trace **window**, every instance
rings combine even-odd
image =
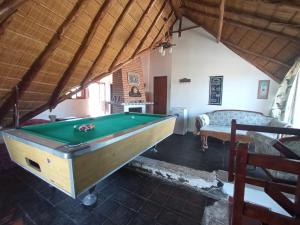
[[[293,116],[292,121],[293,127],[298,128],[300,128],[300,97],[300,78],[298,75],[297,77],[295,91],[294,103]]]
[[[299,117],[300,109],[300,101],[299,103],[300,97],[300,57],[295,62],[295,63],[288,72],[282,82],[276,94],[272,108],[271,115],[276,118],[285,122],[292,124],[292,126],[296,128],[300,128],[300,121]]]
[[[80,91],[73,95],[72,96],[71,98],[74,99],[87,99],[88,97],[88,90],[86,89],[84,89]]]

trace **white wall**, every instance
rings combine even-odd
[[[68,99],[64,101],[57,105],[55,109],[54,108],[51,113],[48,109],[35,117],[35,119],[44,119],[48,120],[50,115],[56,115],[57,118],[77,117],[100,116],[110,112],[110,110],[105,110],[103,101],[106,102],[110,102],[111,97],[110,94],[110,85],[112,82],[112,75],[110,75],[105,77],[100,80],[101,83],[105,83],[105,98],[99,94],[103,94],[104,90],[100,93],[99,86],[98,84],[94,83],[88,86],[89,94],[87,99]],[[110,107],[110,105],[106,104],[106,107]]]
[[[89,104],[88,99],[68,99],[55,106],[57,107],[51,111],[47,110],[40,114],[35,117],[34,119],[44,119],[49,120],[49,115],[56,115],[58,119],[59,118],[72,117],[85,117],[89,115]]]
[[[154,50],[150,52],[150,67],[149,72],[150,76],[149,81],[150,97],[151,101],[153,101],[153,95],[154,83],[153,81],[155,76],[167,76],[167,83],[168,87],[167,94],[167,111],[171,110],[170,109],[170,98],[171,92],[170,94],[171,84],[172,64],[172,55],[167,52],[165,56],[161,56],[161,54],[157,51],[159,50]]]
[[[237,109],[257,111],[268,114],[274,96],[279,85],[265,74],[233,52],[221,43],[216,43],[215,38],[201,28],[184,31],[179,39],[175,33],[172,42],[177,45],[173,49],[173,53],[162,56],[155,50],[151,52],[150,61],[150,76],[165,75],[170,76],[169,107],[186,107],[189,112],[189,130],[194,131],[194,120],[196,115],[213,110],[226,109]],[[209,85],[209,77],[215,75],[224,75],[223,86],[223,98],[221,106],[208,105]],[[266,100],[257,99],[258,80],[271,80],[269,98]],[[191,83],[181,84],[178,80],[185,77],[191,79]],[[184,24],[191,23],[185,19]],[[151,90],[153,91],[153,84]]]
[[[149,92],[150,90],[149,85],[146,84],[149,84],[150,82],[150,52],[152,51],[148,50],[144,52],[140,55],[140,57],[141,63],[144,77],[144,81],[146,85],[145,84],[145,93]]]

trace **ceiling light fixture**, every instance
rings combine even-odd
[[[154,49],[158,48],[159,53],[163,56],[165,56],[167,49],[169,52],[170,55],[173,51],[173,46],[177,46],[176,45],[169,42],[169,40],[165,41],[163,41],[159,43],[158,44]]]

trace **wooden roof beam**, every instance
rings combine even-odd
[[[227,47],[237,54],[241,56],[240,57],[244,58],[247,61],[253,65],[267,75],[275,81],[280,84],[282,80],[282,79],[276,76],[277,75],[272,75],[276,73],[274,72],[273,74],[269,72],[267,69],[262,66],[254,62],[254,60],[248,58],[243,56],[244,55],[240,55],[239,52],[244,53],[240,51],[239,51],[236,49],[227,45]]]
[[[170,0],[170,5],[172,9],[172,11],[174,11],[176,18],[177,19],[183,16],[179,15],[179,14],[176,10],[175,8],[172,0]]]
[[[182,17],[180,17],[179,22],[178,33],[178,37],[181,37],[182,29]]]
[[[271,62],[276,64],[280,65],[289,69],[292,65],[290,65],[286,63],[272,58],[259,53],[254,52],[246,49],[242,48],[239,46],[227,41],[223,40],[222,41],[224,44],[229,46],[235,49],[244,53],[249,54],[253,56],[258,57]]]
[[[224,19],[225,3],[226,0],[221,0],[219,10],[219,24],[218,29],[217,42],[219,43],[221,39],[223,25]]]
[[[139,44],[131,56],[130,59],[134,58],[138,53],[142,47],[148,36],[152,30],[152,29],[155,25],[161,16],[166,5],[166,3],[170,0],[164,0],[164,2],[155,18],[152,22],[146,33],[144,35]]]
[[[17,85],[19,89],[19,98],[21,98],[25,91],[29,86],[31,82],[36,76],[42,67],[46,62],[61,41],[65,31],[73,21],[73,20],[77,15],[81,6],[88,0],[79,0],[75,5],[64,21],[59,27],[55,34],[54,34],[49,42],[43,51],[39,55],[27,71],[23,76],[21,81]],[[15,98],[15,92],[12,90],[10,94],[3,103],[0,109],[0,121],[2,121],[5,115],[6,115],[13,105],[13,101]]]
[[[243,17],[254,20],[258,20],[262,21],[267,24],[274,25],[281,25],[294,28],[298,28],[300,27],[300,23],[291,21],[289,22],[286,21],[282,19],[274,17],[273,16],[271,20],[269,17],[255,13],[250,12],[243,9],[242,8],[238,10],[236,8],[229,5],[227,5],[226,8],[226,12],[230,13],[236,16]],[[204,7],[205,7],[217,10],[217,9],[219,6],[220,5],[210,2],[206,2],[194,0],[185,0],[185,1],[196,4],[203,8]]]
[[[97,76],[91,80],[87,81],[84,85],[80,86],[76,91],[71,92],[62,96],[60,96],[56,103],[60,103],[65,100],[71,98],[71,96],[88,87],[88,85],[99,80],[104,77],[108,75],[112,72],[117,70],[123,65],[128,63],[133,59],[130,59],[120,65],[116,66],[112,71],[103,73]],[[49,109],[49,103],[45,103],[47,104],[42,105],[34,110],[29,112],[21,117],[20,119],[20,123],[25,122],[25,121],[30,119],[48,109]],[[149,47],[141,52],[139,53],[141,53],[150,49]]]
[[[193,25],[195,26],[192,26],[184,28],[181,29],[181,32],[186,31],[197,28],[201,27],[197,25]],[[178,30],[174,30],[176,31],[172,31],[172,33],[177,33],[180,31]]]
[[[146,9],[143,13],[138,22],[127,39],[124,43],[120,50],[119,51],[111,64],[109,68],[109,71],[111,71],[113,67],[114,68],[118,61],[125,48],[127,47],[128,43],[130,43],[135,36],[137,31],[141,24],[144,20],[145,18],[148,14],[150,10],[153,6],[155,2],[155,0],[151,0],[148,5]],[[86,79],[85,77],[84,82]],[[84,83],[83,81],[82,83]]]
[[[150,45],[150,48],[152,48],[155,43],[157,39],[161,34],[162,30],[163,30],[164,26],[162,26],[159,31],[155,37],[152,41]]]
[[[235,50],[258,57],[265,59],[277,64],[282,65],[287,68],[289,68],[292,66],[278,60],[276,60],[267,56],[264,56],[258,53],[255,53],[249,50],[244,49],[230,42],[222,40],[223,43],[233,51]],[[216,34],[215,34],[207,29],[207,27],[206,27],[195,19],[189,15],[185,15],[188,19],[202,27],[213,36],[216,37]],[[279,83],[280,81],[280,79],[259,66],[255,65],[257,68],[265,73],[273,79]]]
[[[16,11],[19,6],[27,1],[28,0],[5,0],[1,3],[0,8],[0,24],[1,24],[5,21]]]
[[[268,35],[274,36],[288,40],[289,40],[298,45],[300,44],[300,42],[299,38],[289,35],[274,31],[269,30],[252,25],[245,23],[242,20],[238,21],[224,17],[224,23],[239,27],[245,28],[251,30],[258,31]],[[184,7],[182,7],[182,9],[192,13],[194,13],[201,16],[207,16],[216,19],[218,19],[218,16],[212,13],[205,12],[204,10],[197,9],[186,6]]]
[[[272,58],[261,54],[259,53],[253,52],[253,51],[242,48],[241,47],[230,42],[225,40],[221,40],[223,44],[230,46],[230,47],[240,51],[247,54],[267,60],[276,64],[278,64],[287,68],[290,68],[292,65],[286,63]],[[206,28],[194,19],[191,21],[197,24],[207,30]],[[208,31],[211,35],[215,36],[217,35],[210,31]],[[190,16],[189,19],[191,19]]]
[[[172,36],[173,33],[175,33],[177,32],[173,30],[175,24],[178,20],[178,18],[175,18],[175,19],[171,25],[169,31],[170,35]],[[186,28],[182,28],[181,32],[182,31],[184,31],[192,28],[188,27]],[[169,17],[172,18],[172,17],[173,16]]]
[[[294,3],[291,1],[281,0],[283,1],[262,0],[257,0],[260,2],[264,4],[271,4],[280,6],[287,7],[291,9],[293,9],[300,10],[300,4]]]
[[[92,74],[93,74],[98,64],[102,59],[106,50],[107,50],[109,46],[109,42],[110,42],[116,30],[120,23],[123,19],[124,18],[133,2],[133,0],[129,0],[125,7],[112,28],[110,33],[109,34],[106,38],[97,56],[87,73],[83,79],[81,83],[81,85],[84,85]]]
[[[168,16],[168,21],[164,24],[163,25],[160,29],[156,36],[155,37],[152,41],[151,45],[150,43],[150,48],[152,48],[156,41],[156,40],[160,35],[162,31],[166,24],[168,24],[170,19],[172,18],[172,16],[175,12],[173,11],[172,10]],[[171,26],[171,27],[174,26],[174,25],[177,20],[177,17],[174,22]]]
[[[103,17],[111,2],[110,0],[104,0],[106,1],[102,4],[97,13],[93,19],[89,27],[88,31],[85,35],[80,45],[71,61],[71,62],[63,74],[52,94],[49,100],[50,109],[51,109],[56,106],[56,101],[60,95],[61,92],[69,80],[73,73],[80,60],[85,53],[88,48],[89,45],[95,34],[98,27],[101,22]]]

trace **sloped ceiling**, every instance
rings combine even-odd
[[[300,1],[274,0],[103,0],[0,0],[0,124],[4,126],[12,123],[13,107],[18,100],[21,120],[29,119],[46,109],[55,107],[57,103],[69,97],[71,88],[78,87],[78,91],[85,87],[91,82],[108,74],[135,57],[140,53],[152,47],[165,36],[173,25],[177,18],[184,16],[202,27],[215,36],[217,41],[224,43],[228,47],[274,79],[280,82],[293,63],[300,51]]]
[[[279,82],[281,81],[298,56],[300,56],[300,1],[266,0],[182,0],[183,4],[180,8],[180,13],[195,23],[201,26],[213,35],[229,48],[254,65],[275,80]]]
[[[0,0],[0,122],[3,127],[12,123],[14,103],[18,101],[21,120],[26,120],[49,108],[54,107],[59,102],[72,94],[66,95],[76,85],[80,90],[92,81],[106,75],[120,67],[121,65],[152,46],[158,41],[162,39],[176,20],[175,10],[179,10],[180,0],[50,0]]]

